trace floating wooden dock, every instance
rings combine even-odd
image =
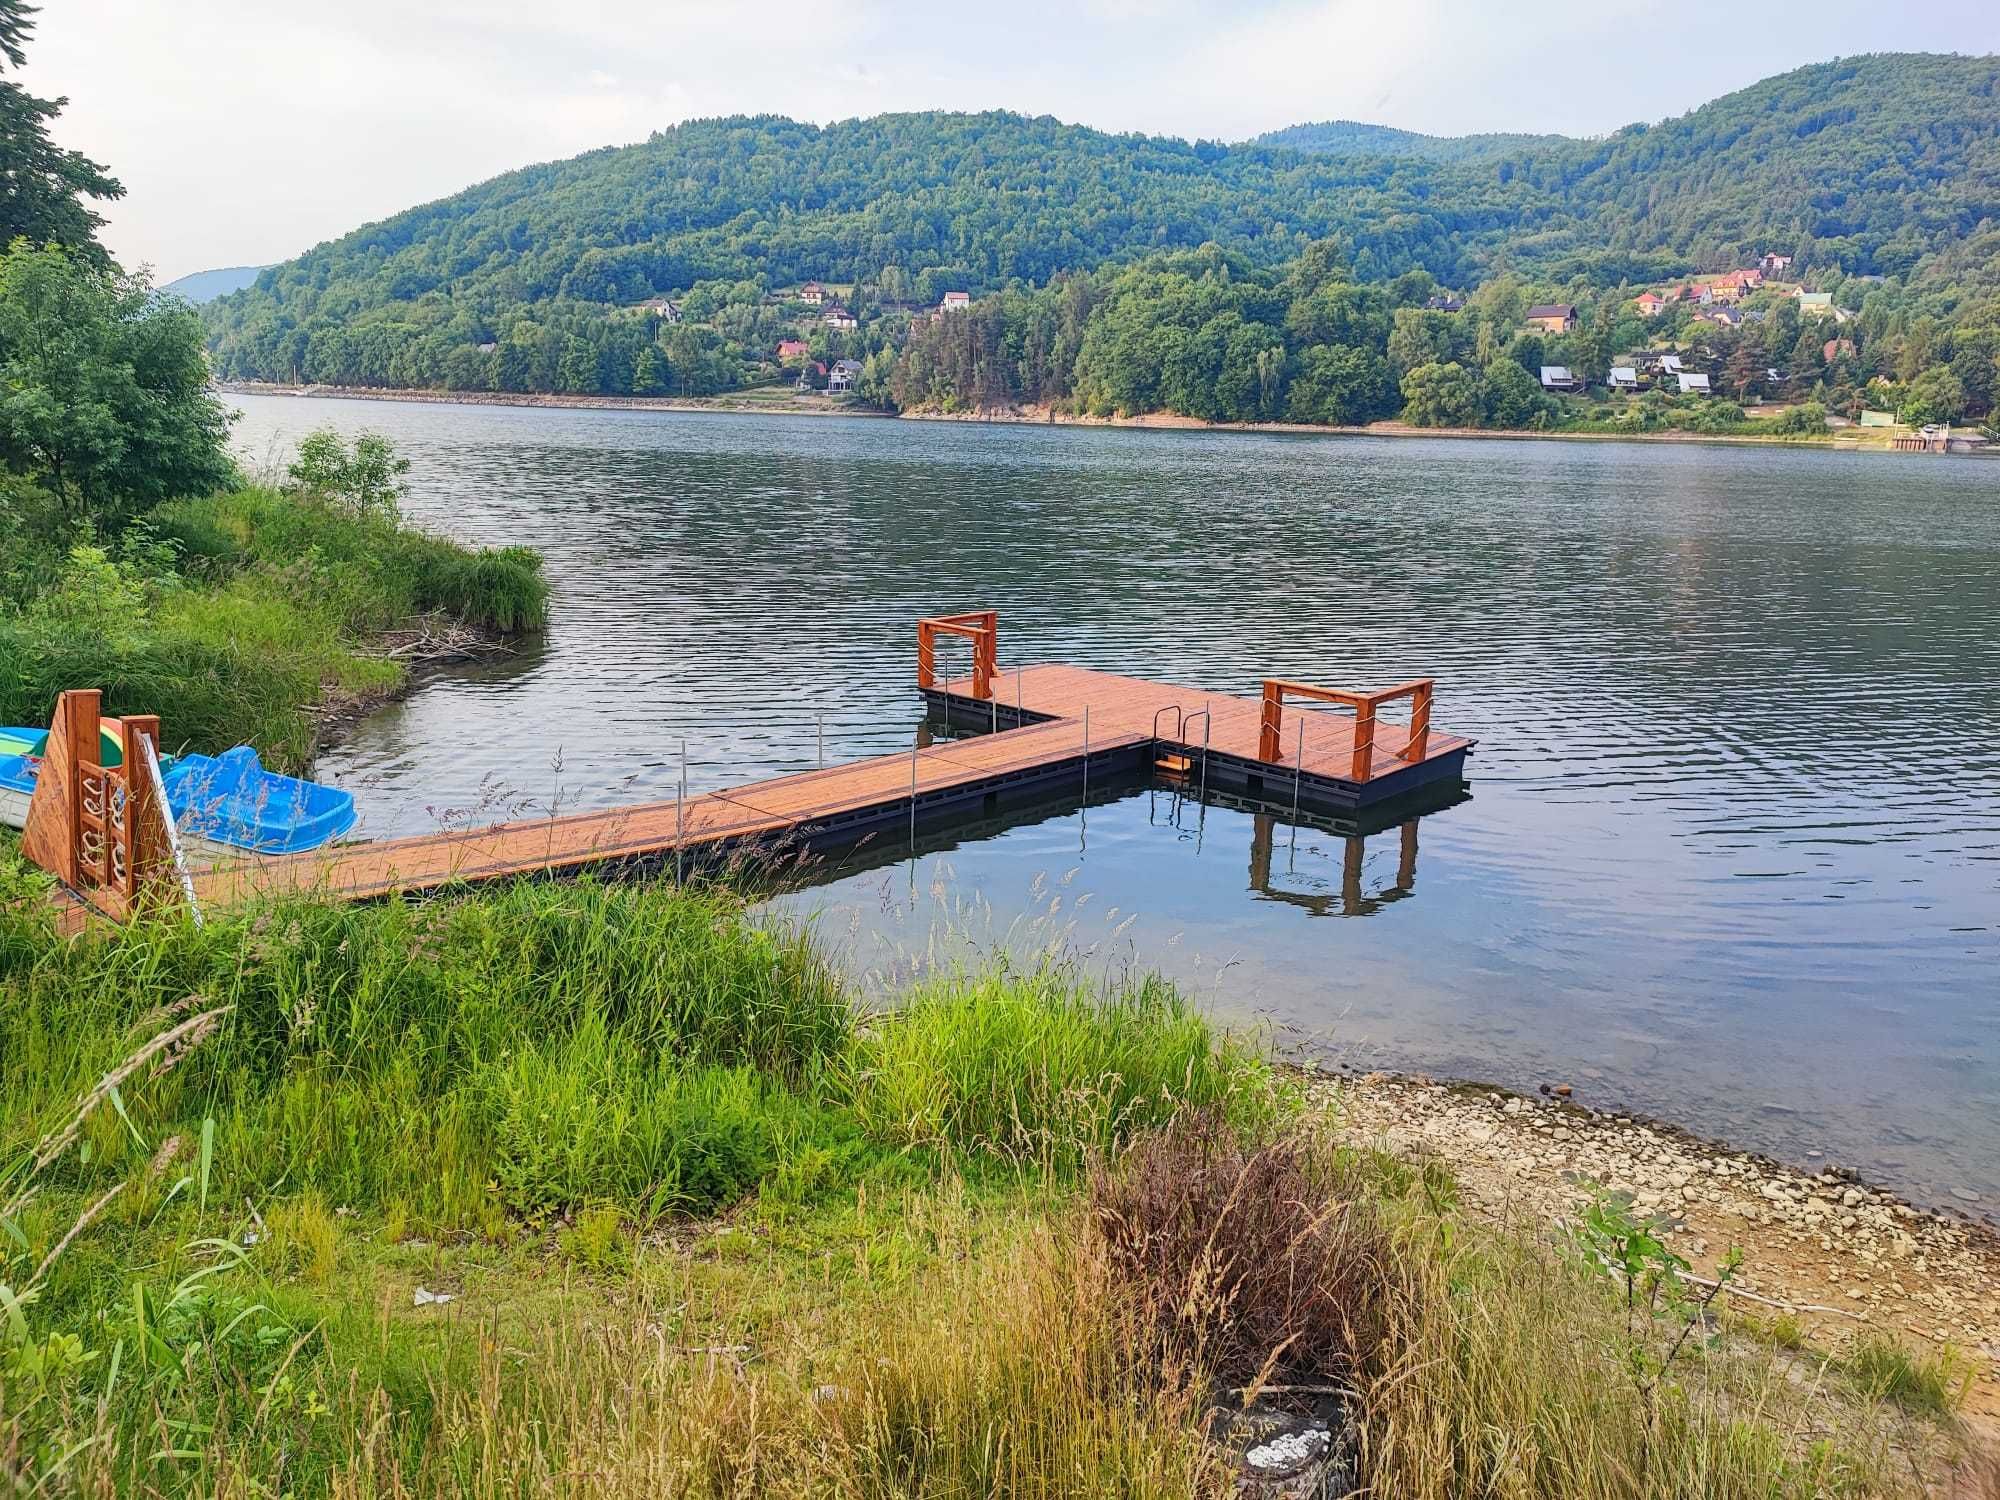
[[[997,617],[986,612],[920,621],[918,684],[933,717],[959,733],[910,750],[683,799],[218,864],[193,874],[194,895],[203,909],[226,907],[260,895],[313,892],[344,900],[607,865],[653,869],[753,854],[839,847],[890,831],[932,829],[947,821],[997,813],[1008,803],[1047,797],[1059,783],[1091,784],[1161,770],[1273,805],[1317,811],[1352,811],[1460,780],[1472,742],[1430,727],[1431,682],[1422,680],[1370,695],[1270,680],[1261,699],[1238,698],[1061,665],[997,669]],[[935,675],[936,645],[951,636],[972,642],[972,673],[955,681]],[[1284,712],[1287,698],[1334,704],[1351,712]],[[1402,700],[1410,704],[1408,723],[1389,724],[1379,711]]]

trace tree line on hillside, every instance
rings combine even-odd
[[[1898,284],[1831,276],[1835,310],[1815,317],[1777,287],[1748,298],[1734,327],[1703,321],[1684,305],[1648,319],[1635,307],[1630,290],[1553,289],[1511,274],[1493,278],[1463,299],[1439,297],[1435,279],[1420,270],[1375,285],[1358,281],[1336,245],[1324,241],[1281,268],[1259,268],[1214,246],[978,300],[969,310],[917,322],[904,342],[869,359],[861,390],[892,408],[951,411],[1039,406],[1095,415],[1167,412],[1215,421],[1361,424],[1397,416],[1424,426],[1535,427],[1574,424],[1586,409],[1552,399],[1540,384],[1543,367],[1563,366],[1584,386],[1603,387],[1613,366],[1639,350],[1676,350],[1688,369],[1708,374],[1716,399],[1650,397],[1632,416],[1641,426],[1688,425],[1724,431],[1743,422],[1742,402],[1808,398],[1849,417],[1870,406],[1885,407],[1919,423],[1990,415],[2000,380],[2000,295],[1955,302]],[[1530,304],[1571,299],[1580,317],[1572,332],[1547,335],[1522,326]]]
[[[1010,292],[1212,244],[1256,267],[1283,266],[1317,240],[1338,239],[1359,282],[1385,284],[1414,269],[1464,287],[1512,271],[1546,283],[1605,291],[1690,269],[1723,270],[1779,243],[1829,274],[1876,274],[1957,288],[1991,273],[1963,247],[2000,225],[2000,182],[1986,163],[2000,138],[2000,64],[1993,59],[1888,55],[1801,68],[1657,125],[1630,127],[1600,141],[1496,138],[1462,151],[1445,144],[1397,155],[1364,146],[1385,133],[1346,132],[1353,154],[1121,136],[1006,113],[891,115],[818,127],[771,116],[688,122],[641,143],[513,172],[323,245],[205,310],[217,369],[228,378],[485,389],[626,391],[659,380],[670,395],[714,387],[733,363],[744,379],[762,348],[748,333],[717,324],[700,345],[662,346],[639,379],[646,330],[625,315],[645,299],[750,283],[767,293],[809,279],[901,285],[887,300],[932,304],[943,291]]]

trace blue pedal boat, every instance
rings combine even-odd
[[[341,789],[264,770],[254,747],[240,746],[216,756],[185,754],[167,759],[161,768],[168,803],[183,838],[192,844],[214,845],[212,852],[243,851],[270,854],[310,851],[332,842],[352,830],[358,816],[352,794]],[[24,828],[45,734],[44,730],[0,727],[0,823]]]

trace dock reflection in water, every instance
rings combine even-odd
[[[1199,792],[1179,778],[1124,778],[1092,789],[1088,807],[1071,794],[917,837],[881,834],[847,851],[800,864],[788,889],[766,902],[771,911],[811,920],[849,976],[874,999],[886,1000],[923,977],[1000,958],[1020,968],[1049,960],[1071,963],[1088,978],[1114,979],[1139,971],[1160,971],[1203,1000],[1219,993],[1221,976],[1251,969],[1326,968],[1327,946],[1300,918],[1379,915],[1416,896],[1421,824],[1470,799],[1462,786],[1435,789],[1419,801],[1354,817],[1298,817],[1239,797]],[[1264,1006],[1261,1015],[1295,1038],[1339,1041],[1321,1022]],[[1237,913],[1227,945],[1211,939],[1222,912]],[[1296,994],[1296,981],[1268,992]]]

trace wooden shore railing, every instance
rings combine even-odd
[[[1350,779],[1360,783],[1371,780],[1379,709],[1385,704],[1410,697],[1411,713],[1407,743],[1397,758],[1409,763],[1421,762],[1426,756],[1435,680],[1424,677],[1371,693],[1321,687],[1282,679],[1266,679],[1263,683],[1263,706],[1258,758],[1274,764],[1283,764],[1282,725],[1286,698],[1318,700],[1354,708],[1355,718]]]

